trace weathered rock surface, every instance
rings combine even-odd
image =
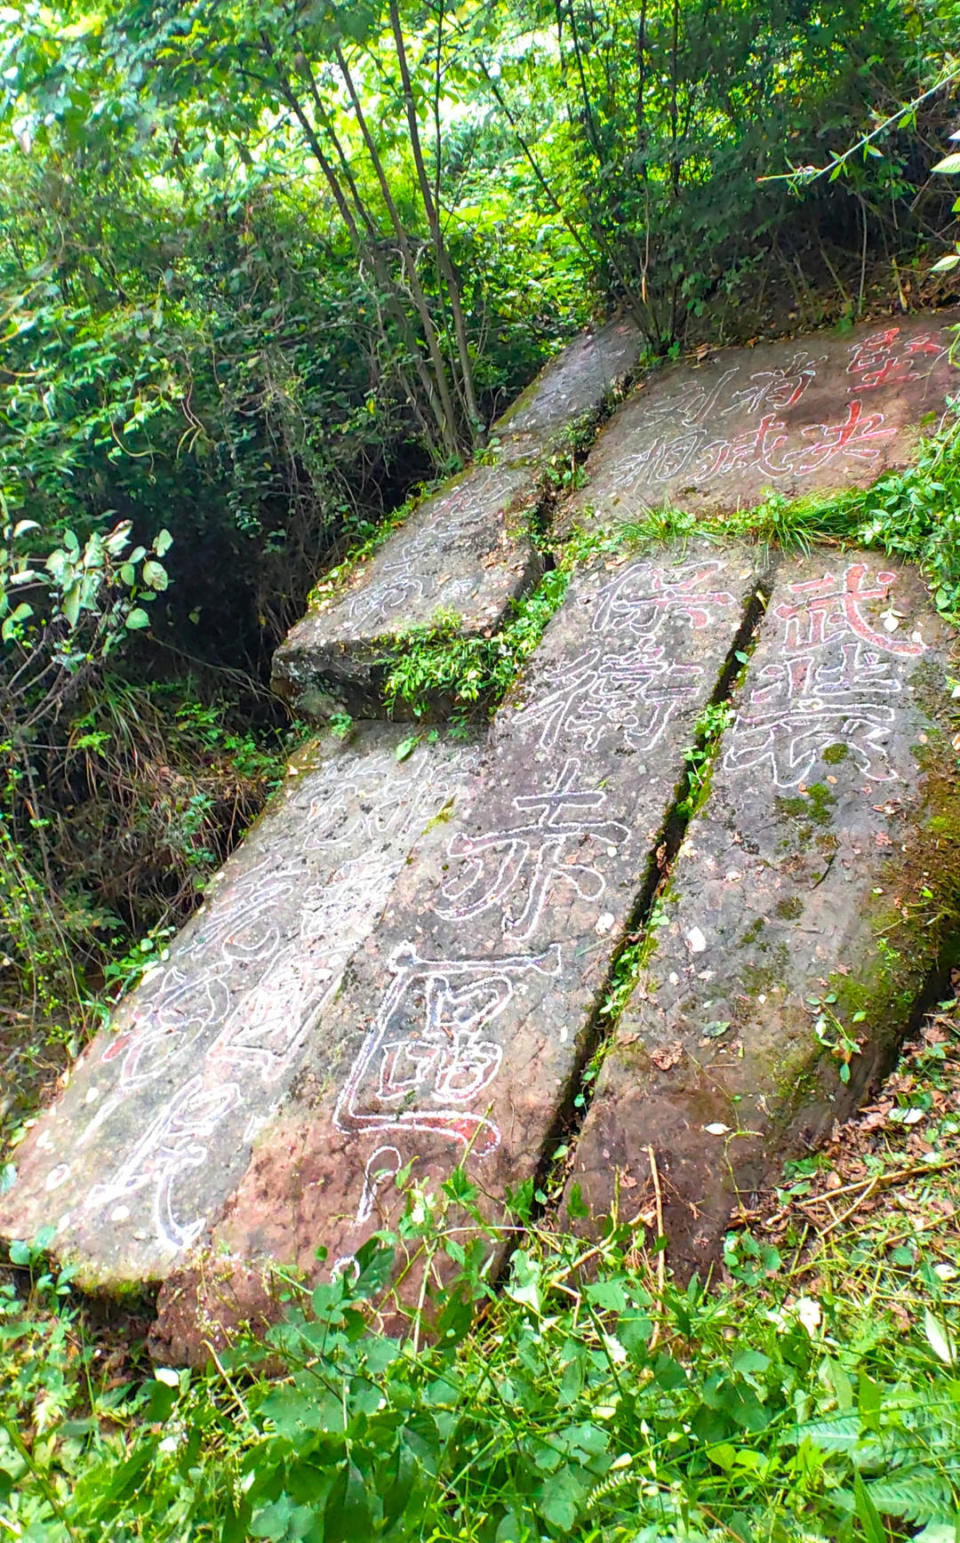
[[[917,575],[868,554],[817,553],[804,562],[782,560],[756,650],[739,693],[739,711],[724,740],[706,805],[691,824],[675,866],[648,962],[601,1070],[571,1172],[592,1211],[630,1207],[630,1191],[649,1177],[648,1146],[655,1152],[663,1184],[671,1262],[693,1269],[710,1261],[737,1196],[777,1172],[785,1156],[816,1140],[851,1109],[871,1077],[888,1064],[917,1007],[940,941],[936,924],[946,860],[956,861],[960,814],[945,712],[949,633],[933,612]]]
[[[422,503],[369,560],[358,565],[347,586],[317,599],[275,654],[273,685],[303,715],[323,720],[341,709],[359,717],[382,715],[382,686],[410,628],[432,626],[441,614],[457,616],[462,634],[473,636],[500,630],[513,603],[539,579],[543,564],[530,535],[530,518],[540,498],[541,472],[539,459],[558,430],[586,414],[596,413],[614,384],[633,369],[642,344],[634,323],[616,320],[594,334],[585,334],[551,362],[494,429],[498,458],[495,464],[474,466]]]
[[[408,628],[433,625],[441,613],[454,613],[465,636],[499,630],[512,603],[539,578],[543,565],[530,537],[526,519],[536,498],[537,477],[533,468],[507,463],[474,467],[422,504],[367,562],[360,565],[347,588],[313,604],[273,656],[273,686],[304,716],[323,720],[339,708],[357,717],[382,715],[382,688]]]
[[[868,485],[886,469],[909,461],[919,433],[933,430],[949,395],[960,395],[960,375],[947,358],[960,311],[868,324],[841,336],[824,333],[800,339],[717,352],[696,366],[678,365],[646,377],[609,423],[588,459],[586,485],[570,504],[564,524],[589,527],[629,522],[658,506],[724,512],[758,503],[769,491],[790,496]]]
[[[80,1280],[102,1287],[162,1279],[197,1241],[242,1179],[255,1141],[290,1094],[352,955],[375,925],[412,845],[427,824],[467,794],[477,752],[473,745],[438,743],[420,746],[400,764],[393,753],[402,731],[378,724],[364,729],[348,747],[326,747],[314,766],[303,755],[259,824],[217,876],[211,896],[173,944],[168,960],[137,989],[81,1059],[62,1098],[38,1122],[16,1154],[17,1182],[0,1203],[0,1232],[8,1237],[32,1237],[49,1224],[56,1227],[55,1252],[78,1266]]]
[[[500,442],[502,456],[511,459],[541,447],[566,424],[599,411],[612,387],[633,373],[643,347],[642,338],[634,322],[627,317],[609,323],[592,333],[584,333],[544,368],[540,375],[493,427],[492,433]]]
[[[591,1019],[604,994],[610,963],[649,875],[700,713],[729,659],[756,579],[752,555],[733,548],[649,561],[625,561],[578,575],[511,701],[500,712],[470,808],[432,827],[394,889],[380,925],[369,936],[305,1054],[296,1092],[257,1146],[252,1164],[213,1235],[214,1253],[245,1260],[262,1256],[286,1260],[315,1273],[315,1250],[322,1241],[333,1260],[351,1256],[362,1239],[396,1213],[400,1199],[391,1179],[410,1162],[416,1181],[433,1186],[463,1159],[492,1197],[532,1175],[575,1081]],[[177,1304],[177,1283],[164,1300]]]

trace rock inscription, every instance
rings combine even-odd
[[[919,432],[935,428],[950,395],[960,395],[960,376],[950,361],[960,314],[943,312],[942,317],[912,318],[861,327],[844,337],[826,334],[804,346],[780,343],[720,352],[698,366],[676,366],[645,379],[615,416],[587,460],[587,487],[573,500],[566,522],[584,525],[628,521],[657,506],[720,510],[752,505],[771,492],[789,495],[870,484],[886,469],[908,461]]]
[[[578,1147],[571,1181],[598,1215],[616,1206],[618,1183],[645,1182],[652,1145],[663,1179],[671,1259],[678,1267],[702,1270],[712,1260],[738,1195],[751,1205],[753,1193],[794,1149],[806,1149],[852,1108],[873,1076],[887,1067],[938,957],[941,869],[938,802],[946,785],[935,767],[945,737],[950,638],[930,606],[918,575],[868,554],[817,553],[804,561],[782,560],[758,642],[713,774],[710,799],[687,831],[646,969],[617,1028]]]

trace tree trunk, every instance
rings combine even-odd
[[[438,269],[447,289],[453,319],[465,404],[474,448],[482,441],[482,425],[476,400],[465,322],[458,283],[442,234],[438,204],[433,195],[423,155],[412,85],[402,31],[397,0],[389,0],[390,18],[399,64],[408,124],[417,176],[433,243]]]

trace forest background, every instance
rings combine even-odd
[[[652,359],[696,345],[791,331],[827,319],[850,323],[870,306],[932,303],[951,294],[955,182],[933,173],[956,126],[958,6],[948,0],[772,0],[549,0],[329,4],[329,0],[116,0],[86,9],[28,2],[0,8],[0,792],[0,1112],[7,1134],[197,900],[280,773],[289,726],[266,688],[270,656],[316,580],[419,488],[483,450],[487,425],[566,337],[617,306],[637,316]]]

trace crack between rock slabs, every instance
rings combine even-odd
[[[529,1220],[534,1222],[556,1208],[563,1193],[568,1165],[590,1108],[600,1065],[615,1036],[616,1028],[634,990],[648,950],[656,935],[650,924],[657,901],[670,880],[683,839],[699,808],[696,795],[703,782],[702,769],[711,765],[722,748],[728,724],[718,734],[699,728],[685,771],[652,846],[643,881],[584,1035],[582,1050],[556,1117],[543,1143],[541,1159],[534,1177],[534,1198]],[[778,556],[772,552],[744,606],[741,620],[703,711],[730,703],[753,655],[778,564]],[[563,1148],[562,1158],[557,1158],[557,1147]],[[509,1269],[509,1255],[501,1268]]]

